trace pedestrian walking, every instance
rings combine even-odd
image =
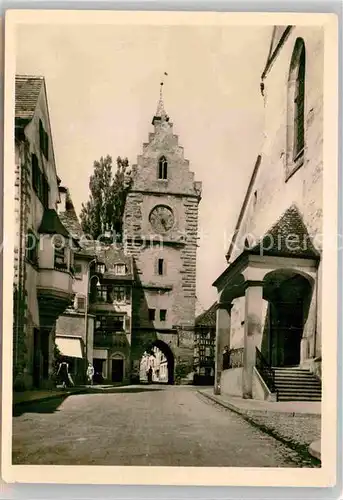
[[[74,386],[74,383],[71,376],[69,372],[69,365],[66,361],[62,361],[59,365],[57,373],[57,380],[61,382],[63,389]]]
[[[89,362],[87,369],[87,380],[90,385],[93,385],[93,379],[95,371],[93,365],[90,363]]]
[[[151,366],[150,365],[148,372],[148,383],[151,384],[152,382],[152,377],[153,371]]]

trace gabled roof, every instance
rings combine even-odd
[[[195,322],[195,326],[197,327],[208,326],[215,327],[216,325],[216,310],[217,302],[215,302],[211,307],[196,317]]]
[[[320,256],[318,250],[314,247],[311,236],[309,234],[307,228],[299,211],[293,204],[265,234],[258,243],[249,250],[249,253],[274,256],[285,256],[303,258],[312,258],[316,259]]]
[[[133,264],[133,260],[132,256],[126,254],[123,246],[117,243],[109,244],[100,241],[83,238],[80,242],[81,250],[82,254],[94,255],[98,263],[106,264],[106,271],[102,277],[106,280],[110,280],[114,279],[118,281],[123,281],[132,280],[134,275]],[[114,264],[125,264],[127,271],[125,275],[119,275],[114,272]]]
[[[52,161],[58,185],[61,182],[57,174],[55,157],[49,112],[49,110],[45,80],[44,76],[22,75],[16,75],[15,80],[15,124],[18,131],[24,127],[32,120],[35,113],[41,91],[43,89],[47,114],[48,130],[46,130],[50,135],[50,139],[52,154]]]
[[[61,221],[66,228],[73,237],[77,239],[81,238],[83,234],[82,228],[78,218],[70,195],[69,190],[63,187],[59,187],[60,192],[66,192],[66,203],[65,210],[59,213],[59,217]]]
[[[44,84],[44,77],[40,76],[16,75],[15,82],[15,119],[31,120],[33,117],[42,87]]]
[[[126,255],[123,248],[117,244],[109,245],[103,244],[98,246],[96,250],[96,254],[98,261],[104,263],[106,266],[106,270],[104,278],[109,279],[127,278],[133,276],[133,269],[132,260],[131,256]],[[113,267],[116,264],[125,264],[127,268],[127,272],[125,276],[119,276],[114,272]]]

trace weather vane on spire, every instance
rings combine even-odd
[[[164,74],[161,80],[160,85],[160,100],[163,104],[163,87],[165,78],[163,77],[168,76],[168,73],[166,72],[164,72]]]
[[[168,73],[166,72],[164,72],[164,74],[161,80],[161,84],[160,82],[161,87],[161,89],[164,84],[164,76],[168,76]]]
[[[154,119],[156,118],[160,120],[162,119],[169,122],[169,118],[164,108],[163,93],[163,88],[165,76],[169,76],[167,72],[164,72],[163,76],[160,83],[160,93],[159,100],[157,108],[157,111],[155,116]]]

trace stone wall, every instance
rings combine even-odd
[[[221,374],[221,379],[220,383],[221,387],[221,394],[226,395],[242,397],[242,391],[243,385],[242,380],[243,372],[243,368],[239,367],[240,368],[235,368],[224,370]]]
[[[28,336],[27,320],[28,316],[27,295],[27,279],[25,258],[26,254],[26,238],[31,196],[29,179],[30,169],[29,142],[22,136],[15,144],[15,221],[16,235],[14,245],[14,263],[13,316],[13,379],[14,387],[20,390],[30,386],[32,383],[30,360],[28,353],[30,342]]]

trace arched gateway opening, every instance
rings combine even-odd
[[[301,352],[301,341],[303,337],[305,324],[308,318],[309,311],[312,295],[312,285],[309,278],[291,270],[277,270],[265,276],[264,297],[268,302],[268,307],[262,343],[262,352],[264,356],[272,366],[279,367],[289,367],[298,366],[300,362]]]
[[[174,384],[174,368],[175,364],[174,360],[174,356],[169,346],[164,341],[157,340],[151,344],[148,349],[144,352],[140,361],[140,383],[147,383]]]

